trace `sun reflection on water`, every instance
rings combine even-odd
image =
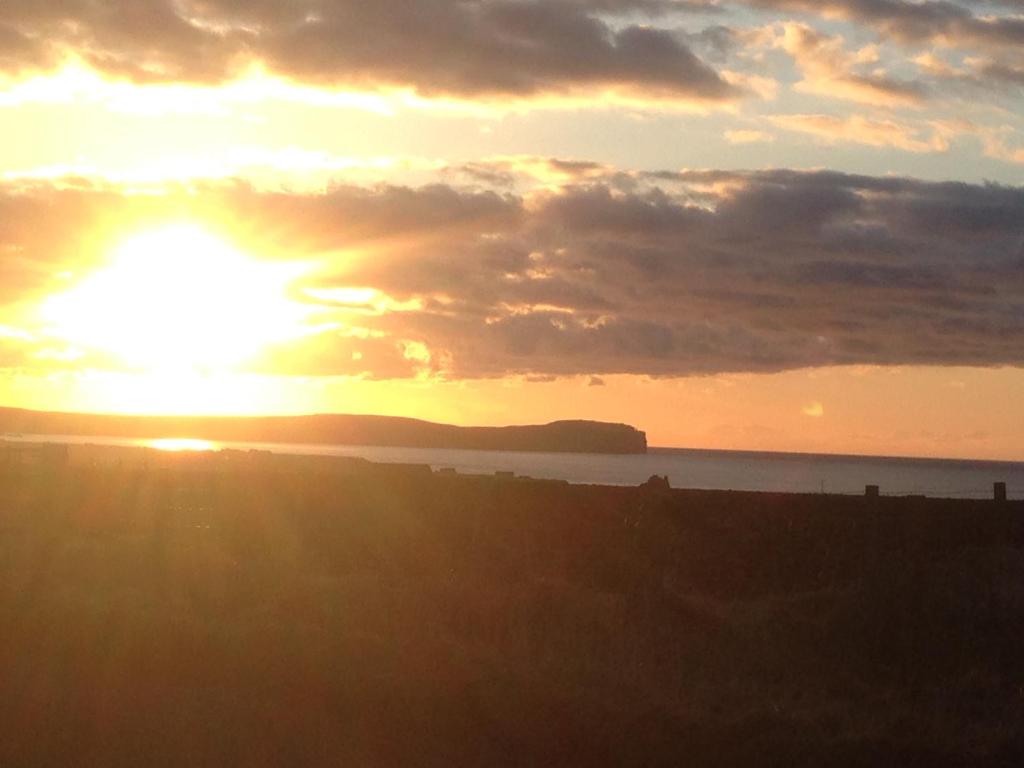
[[[195,452],[214,451],[219,450],[219,446],[215,443],[207,440],[187,438],[167,438],[148,441],[148,445],[153,448],[163,451],[174,452],[183,452],[190,451]]]

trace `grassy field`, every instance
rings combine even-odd
[[[0,766],[508,765],[513,766],[1020,765],[1024,752],[1024,503],[665,491],[437,476],[382,470],[341,474],[295,462],[284,469],[5,468],[0,476]]]

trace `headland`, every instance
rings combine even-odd
[[[430,448],[585,453],[645,453],[647,448],[645,433],[629,425],[580,420],[563,420],[541,425],[490,427],[465,427],[390,416],[331,414],[261,417],[147,416],[46,412],[0,407],[0,433],[15,434],[103,436],[125,438],[193,438],[223,442],[365,445]]]

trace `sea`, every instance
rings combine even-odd
[[[963,460],[654,448],[646,454],[626,455],[467,450],[345,445],[211,442],[199,440],[150,440],[95,436],[36,435],[4,435],[3,440],[14,441],[217,450],[264,450],[284,454],[361,457],[374,462],[424,464],[436,470],[449,469],[461,474],[492,475],[499,471],[541,479],[555,479],[577,484],[638,485],[653,475],[666,476],[674,488],[807,493],[863,494],[867,485],[878,485],[882,495],[921,495],[938,498],[992,498],[994,482],[1006,483],[1009,498],[1024,499],[1024,463]]]

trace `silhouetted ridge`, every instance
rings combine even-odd
[[[0,433],[88,435],[133,438],[195,438],[218,441],[367,445],[465,449],[636,454],[647,452],[646,434],[628,425],[588,421],[558,421],[543,425],[492,427],[462,427],[398,417],[350,415],[339,414],[277,417],[162,417],[59,413],[0,408]]]

